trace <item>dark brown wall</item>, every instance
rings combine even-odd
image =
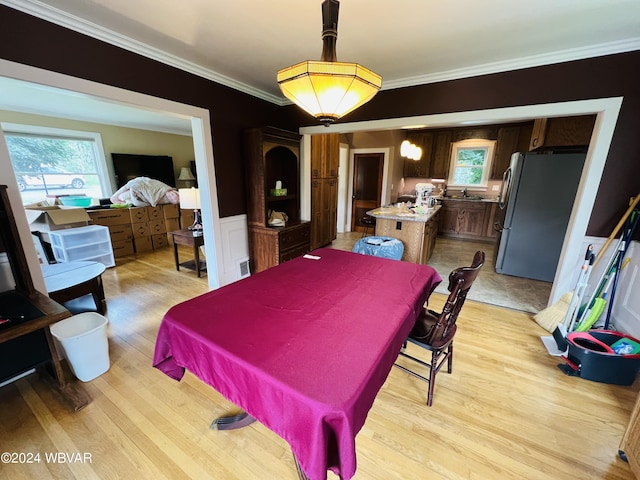
[[[220,212],[222,217],[246,213],[241,135],[244,128],[271,125],[293,130],[296,126],[286,119],[289,112],[273,104],[205,79],[17,11],[0,4],[0,58],[150,95],[208,109],[210,113]]]
[[[244,128],[265,125],[271,125],[294,130],[299,126],[314,125],[318,123],[293,106],[279,107],[234,90],[6,7],[0,5],[0,57],[9,60],[200,107],[210,110],[221,217],[246,213],[241,141],[241,133]],[[587,235],[608,236],[626,209],[629,197],[640,193],[640,156],[637,145],[637,138],[640,132],[640,90],[637,86],[637,72],[640,67],[640,51],[553,65],[381,92],[370,102],[344,119],[349,122],[388,118],[619,96],[624,98]]]
[[[344,121],[351,122],[379,119],[454,112],[622,96],[623,102],[587,232],[587,235],[608,237],[628,207],[629,197],[640,194],[640,150],[637,139],[640,134],[640,90],[637,79],[640,68],[640,52],[632,52],[515,71],[380,92],[372,101],[345,117]],[[306,125],[311,125],[314,121],[305,120]]]

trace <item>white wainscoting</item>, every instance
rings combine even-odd
[[[236,216],[221,218],[220,222],[222,246],[222,270],[219,275],[220,281],[220,287],[234,282],[242,278],[241,271],[241,264],[249,260],[247,217],[246,215],[238,215]]]

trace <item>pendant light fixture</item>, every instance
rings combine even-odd
[[[277,80],[284,95],[304,110],[328,126],[336,120],[359,107],[375,96],[382,84],[382,77],[368,69],[356,63],[337,62],[336,51],[339,0],[324,0],[322,4],[323,29],[322,34],[323,45],[321,61],[305,61],[278,71]]]

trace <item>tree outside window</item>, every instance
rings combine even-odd
[[[96,134],[87,131],[85,139],[80,135],[52,135],[33,133],[39,127],[30,127],[31,132],[4,131],[9,153],[24,204],[41,201],[53,195],[85,195],[96,198],[107,197],[110,187],[105,173],[106,169],[103,153],[96,143]]]
[[[454,143],[452,149],[452,155],[448,185],[458,187],[482,187],[486,186],[493,156],[494,141],[473,139]]]

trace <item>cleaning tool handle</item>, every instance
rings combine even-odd
[[[589,244],[587,248],[585,256],[585,260],[588,261],[590,265],[593,265],[595,256],[594,255],[593,251],[594,247],[593,244]]]
[[[606,251],[610,244],[617,235],[620,230],[625,223],[627,219],[635,209],[640,201],[640,194],[638,194],[632,201],[629,207],[610,235],[605,243],[602,248],[594,263],[594,267],[598,263],[602,255],[601,254]]]

